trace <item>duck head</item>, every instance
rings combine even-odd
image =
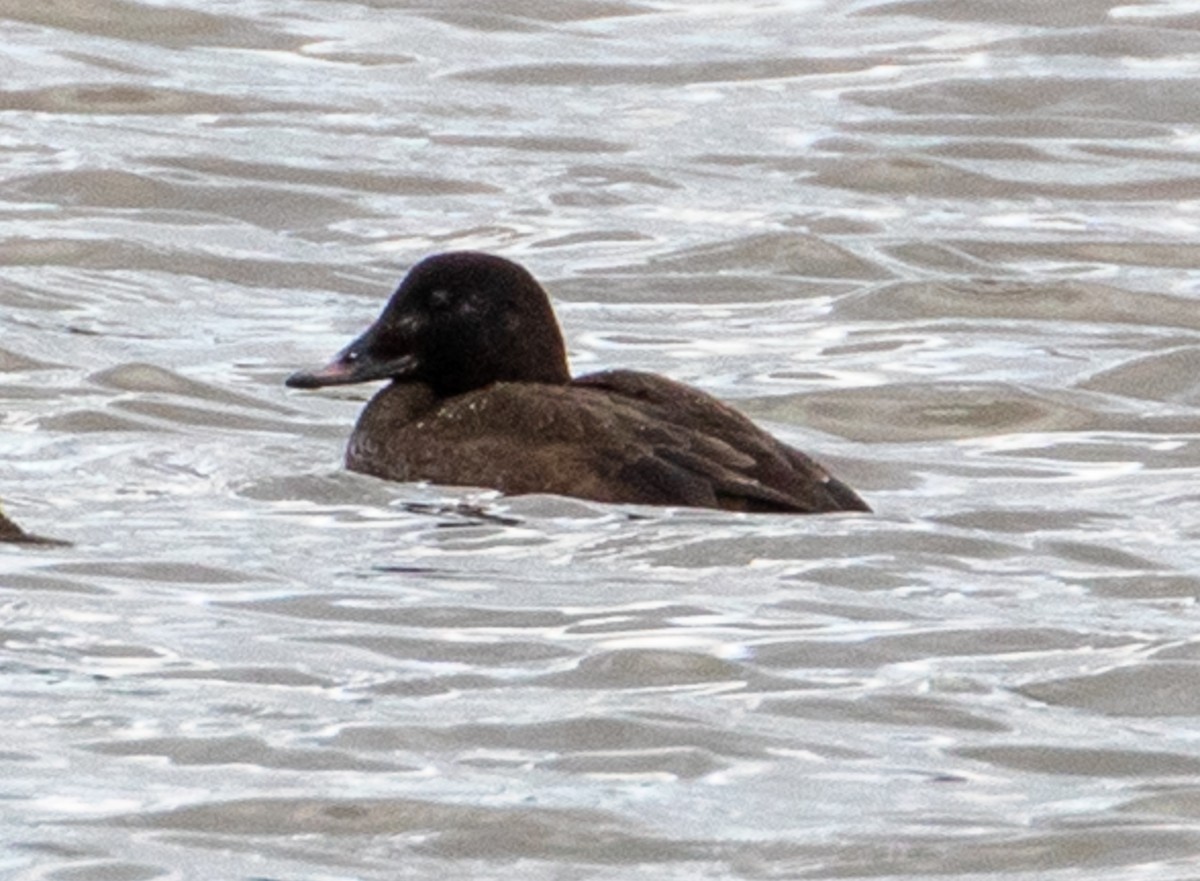
[[[285,382],[293,388],[312,388],[384,379],[428,384],[438,397],[448,397],[501,381],[563,384],[570,380],[563,340],[546,292],[526,269],[511,261],[492,255],[467,251],[443,253],[426,258],[411,268],[376,322],[322,368],[294,373]]]

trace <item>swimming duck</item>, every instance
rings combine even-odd
[[[0,509],[0,542],[6,543],[65,546],[69,543],[28,533],[6,516],[2,509]]]
[[[735,410],[699,390],[655,374],[618,369],[571,378],[562,336],[546,292],[526,269],[507,259],[479,252],[449,252],[431,256],[413,266],[376,322],[324,367],[291,375],[285,384],[302,389],[379,380],[391,381],[370,400],[355,426],[345,455],[348,469],[391,480],[495,488],[507,494],[549,493],[603,502],[696,507],[757,512],[816,513],[871,510],[856,493],[805,454],[777,440]]]

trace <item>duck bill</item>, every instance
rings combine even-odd
[[[413,372],[417,365],[417,358],[410,353],[388,358],[379,358],[371,354],[370,336],[369,332],[348,346],[326,365],[317,369],[293,373],[284,382],[289,388],[312,389],[328,386],[353,384],[370,381],[405,377]]]

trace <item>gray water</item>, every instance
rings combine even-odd
[[[223,0],[0,0],[0,413],[0,495],[13,518],[72,547],[0,546],[0,878],[24,881],[703,878],[1190,879],[1200,874],[1200,493],[1200,15],[1190,3],[1026,0],[735,3],[602,0]],[[281,386],[290,370],[321,362],[371,321],[406,268],[429,252],[469,246],[524,262],[552,290],[577,371],[620,365],[662,372],[727,399],[858,487],[877,513],[811,518],[645,509],[376,481],[341,470],[341,450],[370,387],[299,394]]]

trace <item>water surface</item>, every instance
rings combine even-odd
[[[1171,2],[630,2],[595,0],[468,2],[0,0],[0,307],[0,410],[5,425],[0,494],[13,518],[72,547],[0,546],[0,877],[31,881],[179,879],[609,878],[1188,879],[1200,851],[1200,554],[1200,390],[1198,74],[1200,15]],[[659,371],[728,399],[858,487],[876,514],[811,518],[642,509],[376,481],[340,469],[341,448],[370,387],[296,394],[282,378],[333,353],[373,318],[405,269],[424,254],[453,247],[492,250],[525,263],[551,288],[578,371],[618,365]]]

